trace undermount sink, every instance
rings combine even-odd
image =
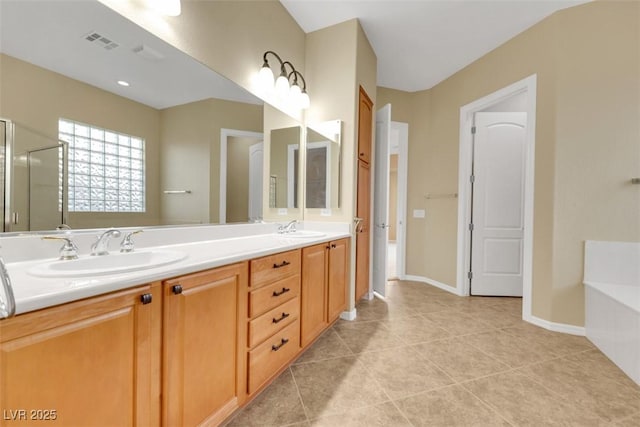
[[[100,275],[114,274],[138,270],[153,268],[177,262],[185,258],[187,254],[177,251],[160,250],[156,251],[145,251],[126,253],[117,253],[101,256],[88,256],[73,260],[63,261],[64,260],[50,262],[33,267],[27,272],[34,276],[51,278],[62,277],[82,277]]]
[[[283,237],[292,238],[318,238],[325,237],[326,233],[316,231],[304,230],[297,230],[287,233],[283,234]]]

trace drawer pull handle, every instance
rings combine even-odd
[[[283,346],[289,342],[289,339],[283,338],[282,337],[281,342],[279,345],[272,345],[272,351],[277,351]]]
[[[290,316],[290,314],[288,313],[283,312],[281,317],[277,319],[275,318],[272,319],[272,321],[275,325],[276,324]]]
[[[290,291],[290,289],[289,288],[283,287],[281,291],[273,291],[272,295],[273,297],[277,297],[282,295]]]
[[[177,295],[177,294],[181,294],[183,291],[183,289],[181,285],[179,284],[172,286],[172,292]]]
[[[275,269],[287,266],[291,264],[291,262],[285,260],[280,264],[273,263],[273,268]]]
[[[152,302],[152,294],[148,293],[144,294],[143,293],[140,297],[141,303],[144,305],[148,304]]]

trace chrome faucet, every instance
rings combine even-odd
[[[134,251],[135,247],[132,238],[134,235],[144,232],[142,231],[144,230],[140,229],[135,231],[127,233],[123,239],[120,245],[120,252],[126,253]]]
[[[63,246],[59,249],[60,260],[72,260],[78,258],[78,248],[74,242],[72,241],[70,237],[52,236],[45,236],[41,238],[44,240],[60,240],[64,241]]]
[[[279,225],[278,228],[278,232],[279,234],[283,234],[293,232],[297,231],[296,230],[296,225],[298,221],[294,219],[285,225]]]
[[[91,256],[97,256],[108,255],[108,244],[111,237],[115,238],[120,237],[120,231],[116,229],[109,229],[100,235],[95,243],[91,246]]]

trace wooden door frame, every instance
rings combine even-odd
[[[461,107],[460,112],[459,169],[458,186],[457,266],[456,292],[460,296],[470,296],[470,283],[467,274],[470,270],[470,231],[468,225],[471,221],[471,185],[470,178],[472,167],[472,135],[471,130],[475,113],[494,105],[514,95],[522,93],[527,93],[527,118],[525,147],[524,220],[523,255],[523,319],[532,323],[532,272],[533,250],[534,180],[535,140],[536,118],[536,96],[537,74],[528,77]]]

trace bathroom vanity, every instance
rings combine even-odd
[[[243,244],[243,239],[224,239],[173,246],[173,250],[185,250],[189,255],[171,266],[114,275],[104,282],[127,283],[120,289],[27,312],[0,321],[0,406],[5,410],[0,425],[32,425],[38,420],[48,419],[54,425],[111,425],[166,426],[219,425],[261,391],[328,327],[337,319],[346,306],[350,235],[334,232],[316,238],[296,239],[271,235],[247,236],[247,248],[239,255],[233,251]],[[100,286],[102,279],[89,277],[82,280],[56,280],[60,286]],[[16,297],[19,303],[26,275],[14,266]],[[271,247],[257,249],[259,241],[272,241]],[[36,286],[48,279],[35,279]]]

